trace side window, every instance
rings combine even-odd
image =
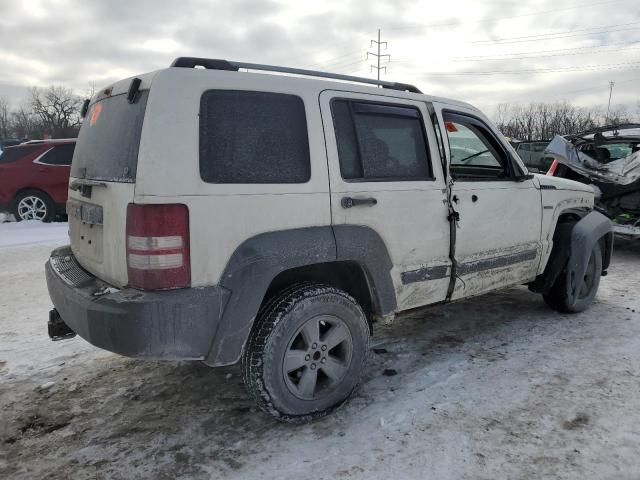
[[[509,178],[509,165],[506,154],[486,125],[475,118],[460,114],[445,112],[443,115],[448,138],[450,151],[450,172],[454,178],[466,178],[470,179],[477,178]]]
[[[38,160],[40,163],[52,165],[69,166],[72,162],[73,153],[75,148],[75,143],[71,144],[66,144],[55,146],[51,149],[42,157]]]
[[[199,161],[201,178],[207,183],[255,184],[290,183],[306,183],[310,178],[310,158],[307,127],[304,104],[301,98],[293,95],[263,92],[222,90],[209,90],[202,95],[200,106],[200,146]]]
[[[365,102],[342,99],[336,99],[331,103],[341,174],[345,180],[386,181],[418,180],[431,178],[430,160],[422,118],[419,110],[414,107]]]
[[[39,146],[23,146],[19,147],[13,147],[5,148],[0,154],[0,164],[7,164],[15,162],[22,159],[26,156],[31,154],[39,148]]]

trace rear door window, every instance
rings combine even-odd
[[[397,181],[431,179],[431,170],[427,144],[421,114],[417,108],[404,105],[393,105],[337,99],[331,103],[341,174],[345,180],[358,181]]]
[[[129,104],[126,93],[107,97],[99,100],[90,106],[84,119],[76,145],[71,171],[72,177],[119,182],[134,182],[136,177],[137,163],[140,139],[148,95],[148,90],[141,91],[135,103]]]
[[[75,144],[65,144],[63,145],[54,146],[53,148],[46,152],[46,154],[39,159],[39,163],[51,165],[67,166],[71,165],[72,160],[75,146]]]
[[[301,98],[294,95],[265,92],[221,90],[209,90],[202,95],[200,106],[200,146],[199,161],[201,178],[207,183],[253,184],[306,183],[310,178],[310,158],[307,125],[304,104]]]
[[[42,148],[42,145],[35,145],[31,146],[9,147],[4,149],[0,154],[0,164],[6,164],[15,162],[33,153]]]

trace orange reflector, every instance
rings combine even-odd
[[[458,132],[458,130],[454,123],[450,121],[446,121],[448,122],[445,122],[445,127],[448,132],[453,133]]]
[[[558,161],[554,159],[546,175],[549,176],[555,176],[555,173],[558,167],[559,163]]]
[[[90,121],[90,126],[94,126],[97,122],[99,118],[103,108],[101,103],[96,103],[98,104],[94,104],[91,110]]]

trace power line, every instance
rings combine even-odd
[[[637,31],[637,27],[631,27],[627,28],[623,28],[605,31],[587,32],[563,35],[555,34],[549,34],[548,36],[544,36],[541,34],[535,38],[528,38],[522,37],[522,39],[516,40],[511,40],[507,39],[501,40],[490,40],[471,42],[473,44],[481,46],[498,45],[533,42],[553,40],[576,37],[597,35],[631,31]]]
[[[567,95],[597,90],[604,90],[605,86],[603,84],[599,84],[601,85],[581,89],[561,92],[557,92],[550,94],[546,94],[541,98],[550,98],[563,97]],[[617,82],[615,84],[623,84],[640,81],[640,77],[633,78]],[[517,100],[515,98],[510,100],[503,101],[499,103],[509,103]]]
[[[593,51],[593,48],[581,48],[579,52],[556,54],[526,55],[522,53],[506,54],[503,56],[494,57],[490,56],[464,57],[454,58],[443,61],[432,61],[429,63],[461,63],[494,61],[517,60],[525,60],[539,58],[545,58],[596,54],[624,52],[630,50],[640,50],[640,46],[636,47],[632,47],[615,49]],[[412,59],[395,59],[394,62],[412,62]],[[545,51],[538,52],[534,51],[532,53],[540,53]]]
[[[385,41],[381,41],[381,32],[379,28],[378,31],[377,40],[371,40],[370,47],[371,47],[375,44],[377,47],[377,53],[367,52],[367,60],[371,55],[377,59],[377,65],[370,65],[370,71],[373,71],[375,68],[377,72],[377,79],[380,80],[380,71],[384,70],[386,74],[387,66],[381,66],[381,59],[385,57],[390,61],[392,57],[388,54],[381,54],[381,45],[385,44],[384,45],[385,51],[389,44]]]
[[[583,55],[622,52],[630,50],[639,50],[640,46],[638,47],[632,47],[615,49],[605,50],[599,50],[593,51],[593,49],[584,49],[586,50],[571,53],[557,54],[527,55],[520,55],[514,54],[513,56],[491,57],[476,58],[470,57],[466,59],[452,59],[448,61],[452,62],[491,61],[518,60],[523,60],[539,58],[561,57]]]
[[[547,10],[512,16],[495,18],[490,20],[484,20],[461,22],[438,23],[423,25],[418,25],[403,27],[390,27],[388,30],[398,31],[416,29],[434,28],[441,27],[456,26],[466,24],[474,24],[493,23],[498,21],[514,19],[564,11],[571,10],[579,8],[582,9],[595,6],[624,2],[626,0],[606,0],[608,1],[603,1],[565,7],[552,10]],[[335,41],[324,45],[325,48],[331,48],[337,45],[343,45],[351,41],[341,41]],[[355,34],[354,39],[364,37],[364,34]],[[309,67],[317,65],[323,65],[324,62],[319,62],[310,65]]]
[[[552,96],[557,96],[570,94],[577,93],[581,93],[587,91],[600,90],[604,88],[604,85],[600,85],[592,87],[576,90],[565,92],[553,94]],[[617,82],[617,84],[623,84],[640,81],[640,77],[636,77],[634,78],[633,78]]]
[[[509,59],[510,57],[519,58],[529,58],[557,56],[563,56],[564,54],[553,55],[553,52],[567,52],[566,55],[572,55],[574,51],[586,51],[588,53],[602,51],[606,52],[633,49],[637,48],[625,48],[610,50],[600,50],[593,52],[594,49],[599,49],[607,47],[635,45],[640,45],[640,40],[638,41],[604,44],[591,47],[578,47],[557,49],[537,50],[532,50],[525,52],[517,52],[501,54],[453,57],[447,61],[462,62],[472,60],[496,60]],[[534,56],[526,56],[530,54],[537,54]],[[552,55],[545,55],[550,52]],[[538,54],[546,54],[544,55],[537,55]]]
[[[587,32],[593,30],[600,30],[621,27],[628,27],[628,26],[640,24],[640,22],[630,22],[632,23],[616,24],[610,25],[569,30],[561,32],[557,32],[513,37],[508,37],[500,39],[475,41],[470,43],[480,44],[485,43],[510,43],[509,40],[516,40],[561,35],[570,34],[578,32]],[[608,32],[592,32],[595,33],[610,33]]]
[[[463,72],[430,72],[429,76],[481,76],[488,75],[511,74],[553,73],[585,71],[602,70],[612,70],[627,67],[630,69],[640,68],[640,62],[623,62],[625,63],[609,64],[600,64],[552,68],[534,69],[514,70]]]
[[[362,54],[368,49],[362,48],[357,50],[346,53],[346,54],[331,58],[325,60],[325,61],[304,65],[302,68],[310,68],[319,66],[321,67],[325,67],[334,63],[342,63],[339,59],[344,59],[349,57],[353,57],[357,54]]]
[[[419,25],[404,27],[387,28],[387,30],[401,30],[420,29],[456,26],[466,24],[475,24],[492,23],[500,21],[534,16],[551,13],[556,13],[560,11],[572,10],[577,8],[582,9],[589,7],[615,3],[619,3],[625,0],[610,0],[606,1],[598,2],[587,4],[583,4],[543,11],[533,12],[531,13],[504,17],[500,17],[488,20],[482,20],[462,22],[452,22],[435,24]]]

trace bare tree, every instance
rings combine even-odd
[[[13,136],[21,139],[26,138],[43,138],[43,128],[41,123],[37,117],[32,112],[29,105],[21,105],[18,109],[11,112],[11,123]]]
[[[11,129],[9,108],[9,104],[7,99],[3,97],[0,97],[0,138],[8,138],[10,135],[10,129]]]
[[[549,104],[545,103],[534,103],[524,106],[520,105],[500,104],[497,109],[496,120],[499,129],[507,136],[520,140],[529,141],[550,139],[557,134],[561,135],[575,133],[597,126],[600,119],[599,113],[593,110],[576,107],[567,102]]]
[[[77,128],[80,122],[79,111],[81,104],[81,99],[69,89],[59,86],[51,86],[45,89],[34,87],[29,88],[30,98],[30,105],[33,112],[41,121],[44,131],[53,137],[60,137],[75,136],[77,133]]]

